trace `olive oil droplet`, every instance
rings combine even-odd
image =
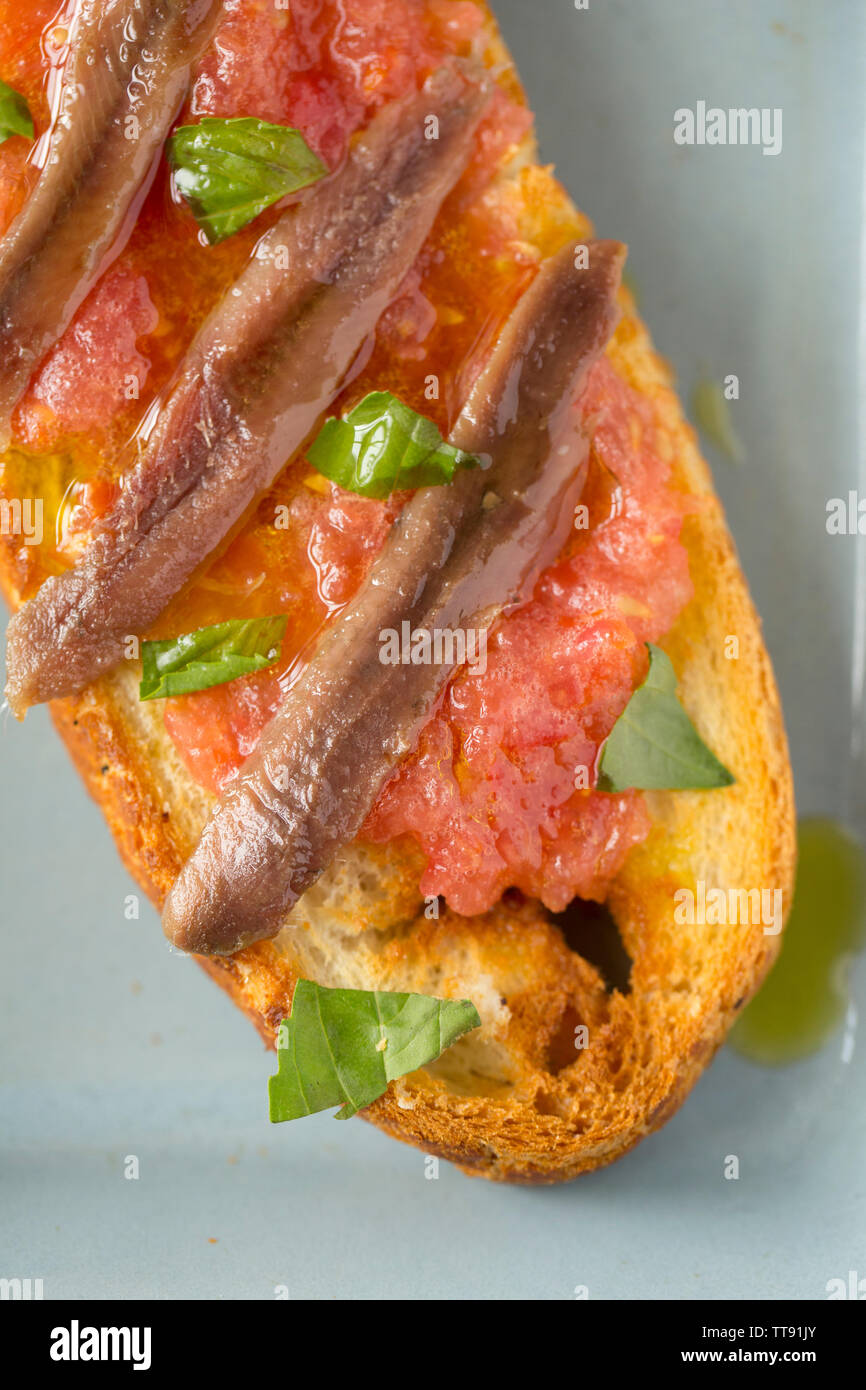
[[[733,426],[729,402],[718,382],[706,379],[698,382],[693,388],[691,402],[693,415],[700,431],[706,440],[735,464],[743,463],[744,456],[743,446]]]

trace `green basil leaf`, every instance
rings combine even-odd
[[[650,656],[650,668],[645,682],[635,691],[604,745],[599,765],[598,790],[618,793],[630,789],[708,789],[731,785],[735,779],[703,742],[677,698],[675,672],[668,656],[654,645],[647,643]]]
[[[20,135],[32,139],[34,135],[34,126],[27,102],[23,96],[4,82],[0,81],[0,143],[4,142],[13,135]]]
[[[190,205],[209,242],[213,245],[237,232],[279,199],[322,178],[329,171],[295,128],[266,123],[253,117],[225,118],[204,117],[198,125],[179,127],[168,140],[167,153],[177,188]]]
[[[291,1120],[341,1104],[336,1119],[347,1119],[385,1093],[389,1082],[434,1060],[466,1032],[481,1025],[478,1013],[470,1001],[443,1000],[419,994],[324,988],[304,978],[296,984],[290,1015],[281,1024],[278,1036],[278,1071],[269,1081],[270,1117],[272,1122]]]
[[[450,484],[458,470],[483,466],[481,459],[448,444],[432,421],[416,412],[389,392],[372,392],[342,419],[328,418],[307,454],[308,461],[316,470],[345,490],[367,497],[383,499],[395,490]]]
[[[257,619],[228,621],[172,639],[142,642],[142,677],[139,694],[142,700],[187,694],[227,682],[273,665],[278,658],[287,620],[285,615]]]

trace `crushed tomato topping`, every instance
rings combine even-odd
[[[408,834],[428,856],[420,887],[424,895],[442,894],[455,910],[471,916],[492,906],[507,887],[518,887],[559,911],[575,896],[602,899],[631,847],[648,834],[649,820],[641,793],[605,794],[592,791],[599,748],[646,671],[645,643],[665,634],[692,594],[686,551],[678,539],[682,520],[695,503],[668,485],[668,467],[655,449],[651,408],[602,361],[593,371],[582,401],[593,428],[592,460],[584,501],[587,523],[557,563],[542,574],[531,601],[499,620],[489,635],[485,672],[457,674],[413,750],[383,790],[361,833],[380,843]],[[396,505],[350,496],[329,485],[327,496],[301,491],[288,511],[298,552],[307,536],[305,600],[300,604],[307,642],[356,593],[387,534]],[[299,668],[285,654],[280,669],[166,703],[166,724],[184,760],[198,779],[217,793],[236,772],[280,701],[281,691]]]
[[[594,369],[582,403],[594,440],[585,498],[588,524],[540,579],[531,601],[497,622],[489,635],[486,671],[452,679],[412,751],[383,790],[362,832],[371,841],[411,837],[428,859],[420,887],[466,915],[484,911],[513,885],[560,910],[576,895],[601,899],[632,846],[648,834],[649,818],[641,794],[607,795],[593,791],[598,750],[646,669],[644,642],[664,635],[692,593],[680,524],[694,503],[672,487],[654,437],[651,407],[603,362]],[[125,445],[157,393],[164,388],[208,310],[245,263],[276,209],[217,247],[205,248],[189,209],[175,197],[163,162],[127,242],[38,370],[15,416],[15,448],[4,462],[4,482],[40,478],[56,523],[57,545],[22,553],[19,576],[26,591],[79,555],[89,530],[116,497]],[[192,777],[215,794],[235,775],[309,655],[317,636],[359,589],[402,503],[349,496],[313,473],[302,457],[289,464],[240,536],[178,595],[147,637],[167,637],[231,618],[288,614],[280,664],[256,675],[164,703],[165,725]],[[531,281],[539,261],[588,225],[561,211],[550,172],[531,167],[507,182],[495,178],[532,126],[514,74],[504,66],[472,160],[400,292],[380,322],[370,358],[334,409],[343,413],[371,390],[386,387],[448,431],[512,306]],[[332,169],[378,107],[418,85],[446,54],[485,50],[486,8],[473,0],[295,0],[284,10],[267,0],[226,0],[224,20],[198,68],[181,124],[205,115],[248,115],[296,127]],[[60,0],[0,1],[0,76],[27,96],[39,135],[47,128],[49,86],[66,51]],[[29,143],[17,136],[0,146],[0,231],[14,218],[36,176]]]
[[[406,833],[418,842],[429,861],[420,886],[425,895],[442,894],[456,911],[470,915],[489,909],[507,887],[517,887],[560,911],[576,896],[601,899],[631,847],[648,834],[649,819],[640,793],[610,795],[591,791],[599,749],[647,668],[645,642],[663,636],[691,595],[687,556],[678,536],[688,499],[666,486],[668,470],[654,449],[649,407],[602,362],[594,370],[583,401],[586,416],[595,419],[590,480],[585,500],[589,523],[562,558],[541,576],[531,601],[498,622],[489,636],[486,670],[474,676],[467,668],[451,682],[439,709],[423,730],[418,746],[383,790],[363,832],[378,842]]]

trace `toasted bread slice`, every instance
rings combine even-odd
[[[650,403],[678,486],[706,499],[683,525],[695,595],[664,643],[678,672],[682,701],[705,740],[738,777],[730,790],[648,794],[653,830],[616,877],[607,903],[631,963],[629,980],[611,988],[598,968],[570,946],[563,931],[539,903],[505,899],[484,917],[427,919],[417,886],[422,860],[398,841],[386,847],[351,846],[300,903],[279,935],[228,958],[201,958],[201,965],[247,1013],[271,1045],[300,976],[331,986],[415,991],[474,1000],[483,1023],[432,1065],[402,1079],[363,1113],[387,1132],[485,1177],[522,1182],[550,1182],[570,1178],[616,1159],[671,1116],[718,1048],[737,1012],[758,988],[778,949],[779,937],[757,925],[683,925],[674,920],[674,893],[697,884],[780,890],[789,906],[795,857],[793,792],[779,700],[759,624],[705,464],[630,296],[622,291],[623,317],[607,352],[612,368]],[[195,844],[213,799],[192,780],[165,731],[159,706],[138,701],[138,672],[129,664],[72,699],[55,702],[53,718],[90,790],[104,811],[125,863],[158,907]],[[530,137],[501,173],[528,244],[545,248],[591,230],[548,170],[538,167]],[[11,605],[20,604],[16,567],[1,553],[0,578]],[[502,73],[508,57],[491,28],[487,60]],[[726,638],[738,638],[738,657],[726,660]]]

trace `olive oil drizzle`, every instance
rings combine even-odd
[[[741,464],[745,458],[743,446],[734,428],[730,404],[719,382],[703,378],[694,385],[691,398],[692,414],[701,433],[706,441],[733,463]]]
[[[848,1009],[848,975],[854,955],[866,942],[866,859],[863,849],[847,830],[829,818],[802,818],[798,828],[798,865],[794,898],[779,957],[763,986],[734,1025],[729,1040],[735,1049],[750,1060],[766,1065],[782,1065],[816,1053],[834,1037]]]

